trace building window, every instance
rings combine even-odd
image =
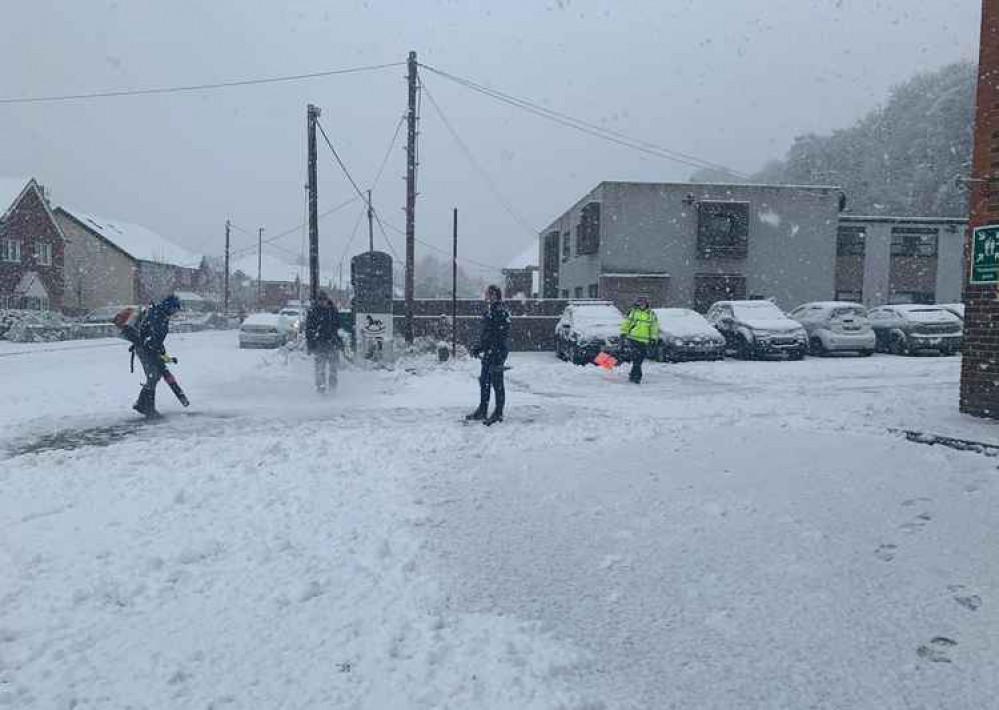
[[[568,261],[571,257],[571,245],[570,232],[567,231],[562,234],[562,262]]]
[[[35,248],[35,260],[36,264],[44,266],[52,266],[52,245],[45,243],[36,243]]]
[[[559,254],[559,243],[560,233],[556,230],[545,234],[543,241],[543,269],[541,289],[544,298],[553,298],[557,296],[558,290]]]
[[[707,274],[703,275],[695,275],[695,302],[694,309],[703,314],[717,301],[732,300],[746,300],[746,280],[744,276],[738,275],[724,275]]]
[[[600,235],[600,203],[590,202],[582,208],[579,223],[576,227],[576,255],[590,255],[599,253]]]
[[[574,297],[578,299],[582,298],[583,296],[583,288],[580,286],[574,288]]]
[[[566,299],[570,298],[569,297],[569,293],[568,289],[562,289],[561,292],[561,298]]]
[[[0,240],[0,261],[14,263],[21,263],[21,242],[17,240],[9,239]]]
[[[598,298],[599,289],[598,288],[598,284],[592,284],[588,286],[588,297],[594,299]]]
[[[842,226],[838,228],[837,241],[837,256],[865,256],[866,227],[854,226]]]
[[[891,256],[928,257],[933,257],[937,256],[938,234],[938,229],[934,228],[904,227],[892,227],[891,250]]]
[[[935,295],[933,292],[919,291],[894,291],[889,298],[889,304],[912,304],[929,305],[935,303]]]
[[[862,291],[856,290],[840,290],[835,292],[835,301],[841,301],[854,302],[858,303],[862,302]]]
[[[698,257],[702,259],[746,259],[748,250],[749,220],[749,204],[742,202],[698,202]]]

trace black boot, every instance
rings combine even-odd
[[[141,389],[137,400],[133,406],[133,409],[144,416],[152,418],[160,415],[155,408],[155,391],[144,387]]]
[[[485,420],[487,416],[487,405],[480,404],[476,410],[469,414],[465,416],[466,421],[478,421]]]
[[[486,427],[503,421],[503,412],[501,408],[494,409],[494,413],[484,420],[483,423]]]

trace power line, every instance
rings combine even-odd
[[[304,221],[291,228],[282,231],[274,235],[263,240],[263,244],[272,246],[295,256],[300,256],[289,250],[274,243],[280,239],[295,233],[305,225],[308,221]],[[322,219],[352,204],[358,200],[358,197],[354,196],[347,200],[332,207],[319,214],[317,218]],[[257,246],[253,245],[232,252],[233,255],[239,255],[255,251]],[[233,224],[232,226],[241,231],[251,236],[255,236],[243,228]]]
[[[399,134],[406,117],[403,114],[396,125],[392,138],[384,156],[381,164],[377,172],[371,187],[371,190],[377,187],[384,170],[387,165]]]
[[[640,139],[634,138],[623,133],[594,124],[567,114],[550,109],[530,101],[507,94],[425,64],[420,64],[425,69],[464,87],[546,119],[589,135],[629,148],[696,168],[708,168],[725,172],[739,178],[746,178],[747,176],[726,166]]]
[[[504,268],[493,265],[487,264],[463,257],[457,261],[475,266],[490,272],[501,272]],[[432,250],[446,255],[450,258],[453,256],[450,250],[444,249],[422,239],[414,236],[415,241]],[[389,229],[405,237],[405,233],[403,230],[389,222],[385,222]]]
[[[343,162],[329,138],[322,125],[317,118],[316,123],[327,145],[330,149],[337,163],[361,200],[367,205],[368,201],[366,196],[357,184]]]
[[[489,175],[476,160],[472,152],[460,137],[450,121],[449,121],[425,84],[423,90],[438,116],[472,167],[489,188],[493,195],[507,213],[527,232],[533,237],[537,236],[539,230],[532,227],[512,206]]]
[[[165,87],[134,89],[112,90],[74,94],[25,97],[12,97],[0,98],[0,104],[21,104],[54,102],[145,95],[168,94],[286,82],[299,81],[341,75],[373,71],[399,66],[406,62],[387,63],[299,74],[257,78],[211,83]]]

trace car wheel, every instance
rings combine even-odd
[[[739,335],[736,344],[736,354],[739,359],[746,360],[750,360],[754,358],[754,355],[752,346],[746,337],[742,335]]]
[[[889,345],[889,352],[895,355],[906,356],[911,354],[911,352],[907,340],[903,334],[899,333],[895,333],[891,337]]]
[[[586,365],[586,359],[584,354],[577,345],[574,344],[570,346],[570,350],[571,360],[573,364],[578,365]]]
[[[870,357],[874,354],[875,350],[864,350],[859,353],[861,357]]]
[[[813,336],[809,341],[809,355],[820,357],[828,355],[828,351],[821,340],[818,336]]]
[[[802,348],[793,352],[789,353],[788,359],[794,361],[800,361],[804,359],[806,352],[805,348]]]

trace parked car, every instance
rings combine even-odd
[[[572,301],[565,309],[555,328],[555,350],[557,357],[579,364],[585,364],[592,361],[601,351],[619,352],[620,347],[620,331],[624,316],[610,301]]]
[[[135,305],[123,304],[121,305],[111,305],[95,309],[86,314],[83,318],[84,323],[109,323],[113,322],[115,316],[121,311],[127,308],[139,308]]]
[[[950,304],[939,304],[940,307],[956,315],[963,322],[965,318],[965,304],[961,303],[954,303]]]
[[[861,304],[849,302],[811,302],[802,305],[792,311],[789,316],[800,323],[807,331],[810,354],[820,356],[835,352],[854,352],[864,356],[871,356],[875,350],[875,335],[867,316],[867,311]]]
[[[676,362],[682,360],[716,360],[724,358],[726,341],[719,331],[706,320],[704,316],[690,309],[682,308],[660,308],[654,310],[659,322],[660,338],[655,354],[656,358],[662,361]]]
[[[299,332],[304,329],[304,325],[306,313],[303,309],[296,307],[285,307],[280,310],[278,314],[286,319],[290,323],[293,330],[293,339],[297,339]]]
[[[911,355],[921,351],[934,350],[945,355],[952,355],[960,351],[963,336],[961,319],[951,312],[939,306],[931,305],[905,304],[885,306],[871,310],[868,315],[876,336],[876,346],[879,351],[902,355]]]
[[[292,327],[288,318],[278,314],[258,313],[247,317],[240,326],[239,335],[239,348],[275,348],[283,346],[292,339]]]
[[[800,323],[789,318],[773,302],[766,300],[748,300],[744,301],[717,301],[709,310],[706,316],[708,321],[714,325],[725,338],[727,347],[742,359],[750,359],[760,356],[785,354],[791,359],[800,360],[805,356],[808,341],[806,332]]]

